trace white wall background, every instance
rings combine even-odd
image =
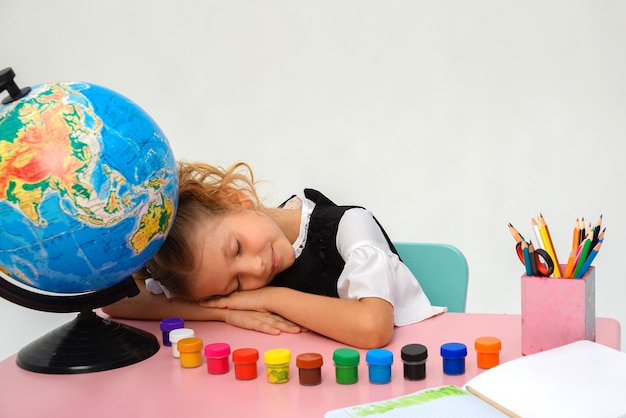
[[[319,188],[338,203],[363,205],[374,211],[393,239],[451,243],[464,251],[470,266],[468,312],[520,313],[520,266],[506,223],[511,222],[524,234],[532,236],[530,219],[541,212],[548,221],[559,256],[566,260],[576,217],[595,222],[601,213],[607,229],[605,243],[595,263],[597,315],[617,318],[626,325],[626,273],[624,267],[626,220],[624,181],[626,175],[626,2],[615,0],[534,0],[522,2],[495,0],[299,1],[187,0],[83,1],[1,0],[3,40],[0,44],[0,68],[12,66],[22,86],[57,80],[88,81],[114,89],[134,100],[153,116],[167,134],[177,157],[225,165],[241,159],[252,164],[259,179],[268,180],[262,191],[270,202],[277,202],[305,186]],[[74,316],[30,311],[0,299],[0,325],[4,334],[0,357],[5,358],[44,332]]]

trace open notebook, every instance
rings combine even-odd
[[[468,392],[456,386],[450,385],[431,388],[399,397],[377,402],[338,409],[327,412],[324,418],[371,417],[407,418],[420,417],[448,417],[452,418],[463,417],[498,418],[507,418],[502,412]]]
[[[473,416],[484,417],[496,416],[531,417],[595,417],[626,417],[626,353],[589,341],[580,341],[567,345],[506,362],[484,372],[467,382],[464,388],[446,386],[428,389],[393,399],[329,411],[325,418],[338,418],[367,416],[386,417],[412,417],[416,416],[443,417]]]

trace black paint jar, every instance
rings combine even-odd
[[[421,344],[407,344],[401,350],[401,358],[404,364],[404,378],[411,381],[422,380],[426,378],[426,362],[428,355],[427,348]]]

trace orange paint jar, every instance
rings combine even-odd
[[[202,339],[195,337],[190,338],[185,338],[178,341],[178,350],[180,354],[180,363],[183,368],[193,368],[201,366],[203,362],[202,353],[203,343]]]
[[[477,366],[482,369],[489,369],[499,364],[499,356],[501,349],[501,340],[495,337],[480,337],[475,340],[475,347],[477,354]]]

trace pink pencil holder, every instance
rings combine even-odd
[[[521,279],[522,343],[522,354],[527,355],[550,349],[581,340],[595,341],[595,267],[590,267],[587,273],[581,279],[571,279],[531,276],[522,275]],[[566,266],[562,266],[563,272]]]

